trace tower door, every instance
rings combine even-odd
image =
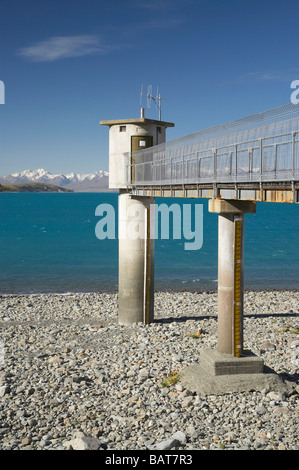
[[[153,146],[153,137],[151,136],[142,136],[138,135],[140,136],[132,136],[131,139],[131,149],[132,153],[136,151],[143,150],[146,148]]]
[[[134,153],[140,150],[143,150],[152,146],[153,146],[153,136],[142,136],[138,135],[140,136],[132,136],[131,139],[131,161],[132,165],[131,170],[131,182],[134,183],[136,174],[135,163],[137,163],[135,158]],[[138,167],[137,170],[138,172]]]

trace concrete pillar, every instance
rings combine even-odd
[[[226,214],[219,214],[218,235],[218,351],[227,354],[232,354],[237,357],[242,353],[243,347],[243,274],[244,270],[243,249],[243,243],[244,215]],[[240,232],[240,239],[236,242],[236,232]]]
[[[252,213],[256,212],[256,203],[252,201],[213,199],[209,201],[209,212],[219,213],[218,236],[218,352],[235,356],[240,357],[243,351],[243,302],[244,280],[244,219],[245,213]]]
[[[250,351],[243,348],[243,267],[244,221],[245,213],[254,213],[256,209],[256,203],[251,201],[227,200],[217,198],[209,201],[209,211],[219,214],[218,297],[218,350],[211,349],[201,350],[200,355],[200,363],[191,365],[184,370],[181,379],[182,386],[200,396],[215,395],[221,395],[229,393],[249,392],[253,390],[261,391],[265,389],[273,390],[288,394],[289,388],[278,375],[269,369],[264,370],[264,360],[256,356]]]
[[[154,233],[154,198],[148,197],[136,197],[126,192],[120,192],[119,199],[119,308],[119,324],[125,325],[129,325],[135,322],[142,322],[147,324],[154,320],[154,237],[150,235]]]

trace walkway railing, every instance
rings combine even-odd
[[[290,104],[275,109],[203,131],[131,154],[124,154],[127,160],[126,177],[128,186],[144,186],[232,182],[291,181],[299,180],[299,105]]]

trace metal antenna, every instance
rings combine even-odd
[[[159,93],[159,89],[157,86],[156,106],[156,107],[159,111],[159,120],[161,120],[161,100],[163,99]]]
[[[152,94],[152,85],[148,85],[147,92],[147,94],[144,94],[143,91],[143,84],[141,88],[140,101],[140,105],[141,107],[142,96],[146,96],[147,98],[147,107],[150,108],[151,108],[151,100],[153,100],[154,101],[156,105],[156,109],[160,110],[159,111],[159,120],[161,120],[161,100],[163,99],[159,93],[159,89],[157,86],[157,94],[155,98]]]
[[[142,96],[144,96],[143,93],[143,84],[141,85],[140,100],[140,109],[142,106]]]
[[[151,106],[151,99],[153,99],[152,92],[152,85],[148,85],[147,101],[147,106],[150,110]]]

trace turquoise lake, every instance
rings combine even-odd
[[[95,227],[100,218],[95,215],[96,206],[104,203],[112,204],[115,209],[117,223],[117,207],[118,195],[109,193],[1,193],[0,198],[0,294],[55,292],[55,293],[101,291],[113,292],[117,290],[118,278],[118,240],[99,240],[95,234]],[[245,289],[299,289],[299,204],[257,203],[257,214],[246,214],[245,219]],[[204,290],[217,289],[217,244],[218,216],[208,212],[208,199],[157,199],[155,203],[203,205],[203,244],[200,250],[184,250],[185,239],[172,239],[172,232],[169,240],[157,239],[155,247],[155,290],[171,289]]]

